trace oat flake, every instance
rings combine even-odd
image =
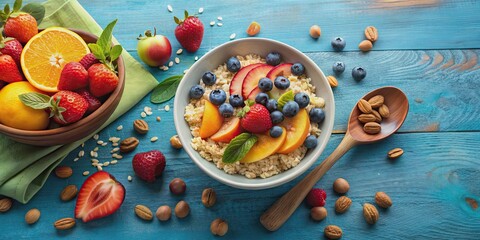
[[[83,174],[83,176],[85,176],[89,175],[90,172],[88,171],[84,171]]]
[[[119,131],[123,129],[123,125],[119,125],[116,129]]]
[[[171,5],[167,5],[167,9],[169,12],[173,12],[173,9]]]
[[[174,64],[173,60],[172,62],[171,60],[168,64],[169,67],[172,67]]]
[[[223,26],[223,23],[217,23],[217,27],[218,25],[219,27]]]
[[[230,40],[231,40],[235,39],[236,35],[237,34],[233,33],[230,35]]]
[[[158,140],[158,137],[154,136],[156,137],[152,137],[151,140],[151,142],[154,142]]]
[[[215,21],[211,21],[210,24],[210,26],[214,26],[215,25]]]
[[[220,16],[216,18],[218,19],[216,20],[222,21],[224,19]]]
[[[130,176],[127,177],[127,178],[130,183],[132,181],[132,177]]]
[[[85,153],[84,150],[80,150],[82,151],[79,151],[78,156],[79,157],[83,157]]]
[[[145,112],[143,112],[140,114],[142,118],[145,118],[147,116]]]
[[[177,57],[174,59],[176,64],[179,64],[180,63],[180,59]]]
[[[176,53],[178,55],[179,55],[183,53],[183,49],[181,48],[177,50]]]
[[[79,160],[80,159],[77,157],[72,160],[75,162]]]
[[[94,140],[98,140],[99,139],[99,135],[97,134],[96,133],[93,137]]]
[[[170,110],[170,106],[168,105],[167,104],[164,108],[164,110],[168,112]]]
[[[161,121],[161,117],[159,116],[157,116],[156,119],[157,122],[160,122]]]
[[[195,56],[194,60],[197,61],[199,59],[198,56]]]
[[[199,7],[198,13],[201,14],[203,13],[204,9],[202,6],[200,9]]]

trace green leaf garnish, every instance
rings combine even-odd
[[[19,10],[20,10],[20,9],[22,5],[22,0],[17,0],[14,2],[13,11],[16,12]]]
[[[42,21],[45,15],[45,8],[42,4],[38,3],[30,3],[22,7],[21,10],[22,11],[28,13],[34,17],[36,20],[38,25],[39,24],[42,22]]]
[[[120,45],[111,46],[112,36],[113,29],[117,21],[117,19],[107,25],[98,39],[96,43],[92,43],[88,44],[89,48],[98,60],[108,66],[112,71],[116,71],[116,67],[113,62],[118,58],[123,50]]]
[[[93,43],[89,43],[88,46],[97,59],[101,61],[106,61],[106,56],[105,56],[103,51],[99,45]]]
[[[257,136],[254,135],[249,133],[242,133],[231,140],[229,144],[225,150],[223,155],[222,158],[222,162],[225,163],[229,164],[234,163],[243,159],[257,141],[258,140]]]
[[[282,110],[284,105],[288,102],[294,100],[294,95],[292,90],[289,90],[280,96],[277,102],[278,102],[278,108],[281,112]]]
[[[113,29],[116,23],[117,23],[117,19],[107,25],[101,34],[101,35],[97,41],[97,44],[101,47],[107,57],[109,55],[111,48],[111,42]]]
[[[183,77],[183,75],[177,75],[168,78],[163,81],[156,86],[153,90],[150,100],[153,103],[162,103],[167,101],[171,99],[175,94],[178,86]]]
[[[33,92],[29,93],[21,94],[18,96],[24,105],[25,105],[30,107],[34,109],[44,109],[49,107],[50,105],[50,97],[44,94]]]
[[[119,45],[114,45],[116,46],[112,47],[110,54],[110,59],[111,61],[115,61],[121,54],[123,50],[123,48]]]

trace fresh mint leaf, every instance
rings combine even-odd
[[[30,93],[21,94],[18,96],[24,105],[25,105],[30,107],[34,109],[44,109],[50,107],[50,97],[44,94],[32,92]]]
[[[175,94],[178,86],[183,77],[183,75],[175,75],[177,76],[173,76],[166,79],[160,83],[153,89],[150,100],[153,103],[162,103],[167,101],[171,99]]]
[[[103,51],[99,45],[98,44],[90,43],[89,42],[88,46],[97,59],[98,59],[103,62],[105,62],[106,58]]]
[[[38,25],[39,24],[42,22],[42,21],[45,15],[45,8],[42,4],[38,3],[30,3],[22,7],[21,11],[28,13],[31,15],[36,19]]]
[[[280,111],[282,110],[284,105],[288,102],[294,100],[294,95],[292,90],[289,90],[280,96],[277,102],[278,102],[278,108]]]
[[[239,161],[245,157],[245,156],[257,141],[258,140],[257,136],[254,135],[249,133],[242,133],[231,140],[229,144],[225,150],[222,158],[222,162],[225,163],[230,164]]]
[[[111,49],[110,56],[110,61],[112,62],[116,60],[121,54],[123,50],[122,46],[118,45],[116,45]]]
[[[16,12],[19,10],[20,10],[20,9],[22,5],[22,0],[17,0],[14,2],[13,11]]]
[[[111,47],[112,35],[113,29],[116,23],[117,23],[117,19],[107,25],[103,31],[101,35],[97,41],[97,45],[102,49],[103,53],[105,56],[109,55]]]
[[[10,12],[10,8],[9,4],[6,4],[4,7],[4,13],[9,14]]]

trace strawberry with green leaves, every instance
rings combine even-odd
[[[115,20],[107,25],[96,43],[87,44],[94,55],[100,62],[95,64],[88,68],[89,84],[89,90],[92,95],[96,97],[102,97],[114,91],[118,84],[119,80],[116,71],[116,66],[114,61],[120,56],[123,50],[120,45],[111,46],[112,32],[117,20]]]
[[[79,121],[83,117],[87,110],[89,106],[87,100],[77,93],[70,91],[59,91],[51,97],[47,95],[39,93],[28,93],[19,95],[20,100],[26,105],[34,109],[44,109],[50,112],[50,117],[57,123],[61,125],[67,125]]]
[[[11,12],[10,7],[7,3],[2,11],[0,11],[0,25],[4,27],[4,32],[6,36],[11,37],[17,39],[20,43],[25,44],[35,35],[38,33],[38,22],[40,22],[44,15],[45,11],[44,7],[38,3],[28,4],[22,8],[22,0],[15,0],[12,11]],[[35,17],[31,14],[29,13],[34,13]]]
[[[185,48],[189,52],[195,52],[199,49],[202,42],[204,31],[204,26],[198,17],[194,16],[189,16],[188,12],[185,9],[185,19],[181,20],[174,16],[174,20],[178,25],[175,30],[175,36],[178,41],[184,49]]]
[[[247,101],[247,107],[246,105],[238,115],[242,118],[240,123],[242,128],[247,131],[251,133],[264,133],[269,130],[273,126],[268,109],[262,105],[257,103],[253,103],[253,101]]]
[[[23,77],[19,70],[19,69],[13,58],[9,55],[0,55],[0,80],[9,83],[21,81],[23,80]]]
[[[14,60],[17,65],[17,67],[20,67],[20,59],[23,48],[21,44],[17,39],[11,38],[3,38],[1,34],[0,35],[0,53],[3,54],[10,55]]]

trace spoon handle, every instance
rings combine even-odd
[[[306,177],[274,203],[274,204],[261,215],[260,220],[261,224],[267,229],[271,231],[275,231],[283,225],[304,199],[308,193],[312,188],[320,179],[335,163],[341,157],[350,149],[358,143],[354,140],[348,132],[347,133],[343,140],[330,156],[326,158],[323,162],[311,171]]]

